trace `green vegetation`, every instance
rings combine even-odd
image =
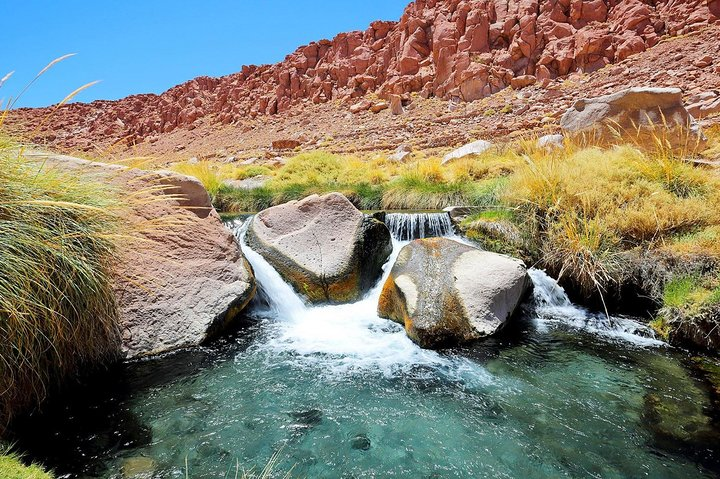
[[[0,477],[4,479],[52,479],[53,475],[45,471],[39,466],[34,464],[27,466],[23,464],[18,456],[13,453],[7,448],[0,445]]]
[[[343,192],[359,209],[436,209],[458,204],[477,205],[489,205],[495,203],[505,182],[504,176],[523,160],[515,155],[498,156],[498,161],[484,165],[468,160],[462,160],[447,166],[441,166],[439,158],[423,158],[407,163],[392,162],[383,157],[365,161],[355,157],[345,157],[320,151],[296,155],[284,165],[274,171],[264,167],[240,167],[232,170],[225,165],[215,167],[215,177],[225,179],[250,177],[252,172],[271,177],[262,187],[248,190],[240,190],[222,186],[214,197],[216,207],[225,212],[255,211],[313,194],[320,194],[336,191]],[[209,180],[203,175],[195,175],[209,187],[221,180]]]
[[[673,308],[690,312],[695,311],[702,307],[714,305],[720,303],[720,278],[717,278],[712,275],[693,275],[689,276],[680,276],[673,279],[666,283],[663,293],[663,306],[666,308]]]

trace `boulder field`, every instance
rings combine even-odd
[[[294,289],[312,302],[350,302],[358,299],[375,284],[392,250],[391,236],[389,230],[383,223],[360,212],[342,194],[332,193],[324,196],[313,195],[299,201],[294,201],[264,210],[254,217],[248,229],[247,240],[249,245],[266,259]]]
[[[129,225],[128,240],[119,245],[116,262],[113,266],[114,286],[122,339],[121,354],[128,358],[151,355],[199,344],[224,328],[253,297],[256,288],[253,272],[241,252],[232,234],[222,223],[201,183],[193,178],[169,172],[151,172],[114,165],[88,161],[66,156],[27,153],[26,157],[33,161],[44,161],[47,167],[73,171],[111,184],[122,197],[134,197],[122,219]]]
[[[503,327],[516,310],[532,285],[523,262],[506,256],[481,250],[447,238],[433,238],[413,241],[402,249],[383,288],[378,305],[378,315],[403,324],[409,337],[420,346],[426,348],[435,348],[482,338],[493,334]]]

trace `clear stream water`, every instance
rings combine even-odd
[[[184,478],[187,464],[190,478],[234,478],[236,465],[261,467],[277,454],[277,477],[334,478],[684,478],[717,477],[717,436],[713,407],[704,384],[690,375],[681,353],[654,339],[646,328],[628,318],[606,318],[573,305],[555,282],[541,271],[532,270],[535,291],[521,318],[496,339],[439,353],[415,347],[398,324],[378,318],[375,311],[381,283],[357,304],[308,307],[259,255],[242,245],[260,284],[260,293],[252,305],[247,323],[234,335],[206,347],[123,365],[75,392],[72,402],[54,405],[46,415],[29,420],[19,432],[19,445],[67,478]],[[396,241],[392,263],[404,241]]]

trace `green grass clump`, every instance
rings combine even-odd
[[[669,281],[664,287],[663,296],[663,302],[666,307],[682,307],[689,303],[691,297],[696,290],[700,288],[699,279],[697,276],[686,276]]]
[[[30,465],[23,464],[18,456],[13,453],[6,447],[0,446],[0,478],[5,479],[53,479],[53,475],[45,471],[39,466],[34,464]]]
[[[715,278],[711,275],[700,275],[698,274],[678,277],[667,282],[663,291],[663,307],[681,310],[690,311],[696,310],[704,306],[710,306],[720,303],[720,279]]]
[[[247,166],[242,166],[230,169],[230,173],[228,175],[231,179],[242,180],[259,176],[264,176],[271,175],[272,171],[269,167],[258,165],[249,165]]]
[[[118,340],[117,313],[111,282],[111,265],[115,248],[114,240],[118,227],[117,211],[120,205],[112,189],[77,172],[63,173],[28,161],[8,145],[0,150],[0,302],[0,389],[0,431],[16,411],[39,403],[45,396],[48,390],[85,363],[94,363],[112,355]]]

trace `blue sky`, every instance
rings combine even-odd
[[[41,78],[20,100],[16,106],[45,106],[58,102],[73,90],[91,81],[100,80],[98,84],[80,94],[76,100],[115,99],[138,93],[160,93],[175,85],[200,75],[219,76],[239,71],[242,65],[278,62],[298,46],[350,30],[364,30],[373,19],[397,20],[410,0],[364,0],[359,2],[342,0],[210,0],[189,2],[178,0],[0,0],[0,15],[4,20],[0,35],[0,78],[14,69],[15,74],[0,90],[3,107],[8,98],[16,95],[50,61],[68,53],[78,53],[75,57],[58,64]]]

